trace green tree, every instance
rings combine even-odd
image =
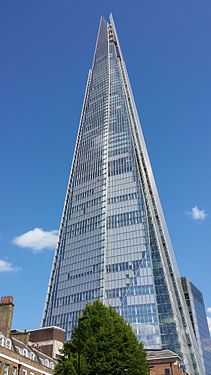
[[[91,304],[86,305],[80,323],[80,333],[78,327],[73,330],[72,338],[70,342],[65,343],[61,356],[55,370],[55,375],[73,375],[77,374],[77,363],[78,357],[79,335],[80,335],[81,371],[81,375],[147,375],[147,369],[146,353],[143,349],[143,344],[139,342],[134,334],[130,325],[126,323],[122,317],[111,307],[106,306],[98,300]]]
[[[55,369],[54,373],[57,375],[77,375],[76,367],[77,365],[76,348],[70,343],[72,342],[68,342],[64,343],[63,347],[60,351],[61,355],[58,356],[58,360]]]

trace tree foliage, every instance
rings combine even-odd
[[[81,319],[79,328],[74,328],[71,341],[64,344],[63,350],[55,370],[55,375],[73,375],[77,374],[77,363],[78,357],[79,335],[80,335],[81,371],[81,375],[147,375],[147,369],[146,355],[143,349],[143,344],[139,342],[134,334],[130,325],[126,323],[122,317],[111,307],[107,307],[97,300],[92,304],[86,305]]]

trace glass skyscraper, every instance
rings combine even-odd
[[[190,316],[195,335],[197,340],[201,356],[202,356],[206,375],[211,375],[211,340],[208,325],[203,297],[202,293],[198,289],[198,288],[185,277],[182,277],[181,280],[185,298]]]
[[[102,17],[100,24],[92,67],[89,73],[76,143],[60,227],[58,243],[52,268],[43,316],[43,326],[56,325],[65,329],[67,340],[71,335],[71,331],[86,303],[99,299],[115,308],[131,325],[138,338],[144,342],[145,348],[152,349],[169,349],[179,354],[190,374],[203,375],[203,368],[182,290],[178,272],[144,140],[131,88],[112,16],[108,24]]]

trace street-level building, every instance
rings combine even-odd
[[[11,334],[13,338],[16,338],[25,343],[31,347],[37,349],[43,353],[44,353],[50,357],[55,359],[59,353],[59,351],[62,347],[64,342],[64,330],[59,327],[45,327],[37,329],[20,331],[21,330],[11,330]]]
[[[64,330],[58,327],[51,327],[34,330],[25,331],[15,330],[11,330],[14,305],[12,296],[5,297],[2,297],[0,301],[0,375],[52,375],[55,365],[55,358],[63,344],[64,338]]]
[[[175,353],[172,352],[168,350],[163,350],[159,351],[147,351],[147,358],[149,370],[149,375],[190,375],[185,371],[183,366],[181,365],[182,361],[180,357]]]
[[[54,359],[35,349],[14,338],[10,338],[6,337],[2,334],[0,334],[0,374],[3,375],[52,375],[55,364]]]

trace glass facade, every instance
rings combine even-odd
[[[211,375],[211,340],[207,320],[205,307],[202,293],[186,278],[182,277],[181,279],[185,298],[190,316],[195,335],[197,340],[200,352],[203,359],[204,366],[206,375]]]
[[[101,19],[92,68],[89,74],[76,144],[60,228],[58,243],[55,254],[46,300],[43,317],[43,326],[58,325],[66,330],[66,339],[70,338],[72,329],[76,324],[85,304],[99,298],[106,304],[113,306],[131,325],[135,333],[148,349],[169,349],[179,354],[183,359],[184,364],[191,374],[203,375],[200,359],[197,354],[197,346],[182,291],[175,260],[151,168],[131,88],[112,17],[109,23]]]

